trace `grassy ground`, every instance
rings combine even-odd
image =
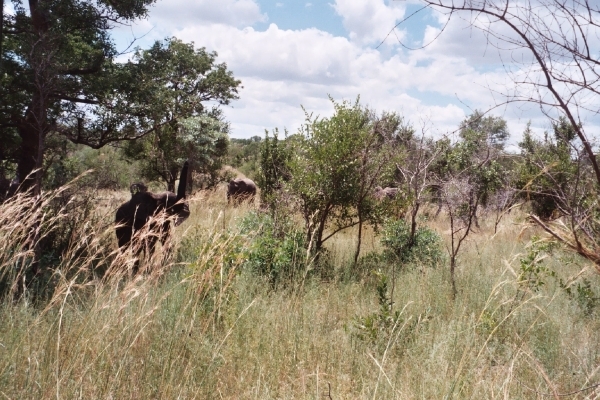
[[[339,273],[326,280],[302,279],[286,289],[272,290],[264,279],[244,268],[243,249],[249,239],[238,233],[239,222],[254,206],[227,207],[224,190],[197,195],[192,202],[192,217],[178,228],[175,243],[182,265],[165,264],[162,253],[147,261],[152,273],[132,279],[122,272],[132,261],[117,253],[111,228],[88,229],[88,244],[98,241],[98,250],[86,254],[92,258],[105,257],[109,273],[102,279],[80,279],[91,268],[74,255],[63,262],[52,300],[43,304],[5,299],[0,306],[0,397],[11,399],[80,398],[84,399],[213,398],[244,399],[360,399],[546,399],[578,391],[569,398],[600,398],[599,388],[584,389],[600,382],[600,317],[592,296],[573,288],[585,277],[596,291],[600,281],[582,261],[558,252],[534,265],[541,268],[523,274],[523,261],[535,250],[527,246],[532,235],[517,212],[506,217],[494,235],[492,223],[484,220],[481,228],[468,242],[458,261],[456,299],[452,295],[447,267],[397,266],[395,282],[390,269],[350,276]],[[338,272],[351,268],[356,232],[348,230],[328,243],[331,262]],[[386,314],[376,295],[382,276],[388,276],[388,294],[394,285],[392,315]],[[381,250],[378,239],[370,229],[364,241],[363,254]],[[427,223],[447,240],[447,222],[442,218]],[[10,240],[9,217],[0,217],[0,240]],[[10,268],[16,257],[5,255],[0,268]],[[375,329],[368,329],[369,321],[379,321]],[[559,283],[573,287],[571,296]],[[76,264],[78,273],[67,273]]]

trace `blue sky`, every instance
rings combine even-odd
[[[260,30],[266,29],[271,22],[275,22],[279,28],[287,30],[297,30],[311,28],[316,28],[340,36],[347,35],[341,20],[336,13],[330,1],[323,1],[315,0],[310,2],[298,1],[286,1],[282,0],[276,1],[267,0],[258,2],[262,11],[266,13],[268,17],[267,21],[257,23],[255,27]]]
[[[134,38],[138,38],[136,45],[145,48],[154,41],[173,36],[217,52],[219,62],[226,62],[243,86],[239,99],[224,109],[231,124],[231,137],[263,136],[265,130],[277,128],[295,132],[304,121],[302,106],[318,115],[329,116],[333,110],[328,94],[338,101],[354,100],[359,94],[363,103],[379,111],[397,111],[420,131],[432,136],[453,135],[461,121],[476,109],[485,110],[492,109],[491,114],[508,120],[513,146],[518,141],[528,121],[532,121],[534,131],[540,134],[551,126],[548,120],[534,105],[503,105],[503,94],[510,90],[512,83],[506,72],[506,62],[522,55],[511,51],[503,51],[490,46],[481,32],[460,18],[454,18],[441,35],[437,37],[446,17],[430,10],[421,11],[404,22],[387,37],[396,24],[420,8],[419,0],[323,0],[301,1],[271,0],[158,0],[146,20],[115,30],[114,36],[121,50]],[[587,124],[600,125],[597,116],[583,117]],[[409,50],[399,44],[399,39],[405,46],[424,49]]]

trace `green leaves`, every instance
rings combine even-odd
[[[370,123],[368,113],[359,105],[358,101],[352,105],[346,101],[340,104],[334,102],[335,114],[330,118],[313,118],[309,116],[303,129],[305,136],[299,138],[294,157],[291,164],[292,186],[297,193],[305,193],[306,202],[311,203],[310,208],[314,211],[328,207],[336,207],[351,204],[354,194],[357,190],[359,185],[357,172],[359,151],[370,129]]]
[[[445,258],[442,239],[436,232],[426,227],[418,227],[411,243],[410,227],[403,219],[398,220],[390,220],[385,224],[381,241],[386,250],[385,255],[393,262],[398,261],[402,263],[416,263],[434,267],[442,264]]]
[[[229,126],[223,119],[222,113],[217,106],[207,110],[204,102],[211,101],[226,105],[237,97],[237,89],[241,82],[233,77],[232,71],[228,71],[225,64],[216,64],[217,53],[209,53],[203,48],[195,50],[193,43],[184,43],[174,37],[161,42],[157,42],[148,50],[137,50],[134,60],[127,65],[133,80],[138,84],[131,93],[131,104],[135,106],[137,132],[145,129],[149,131],[148,137],[143,139],[145,145],[133,144],[128,145],[128,155],[132,158],[142,161],[144,176],[149,180],[160,179],[168,183],[169,188],[173,187],[181,161],[185,158],[190,160],[192,169],[198,172],[214,174],[227,150]]]
[[[292,152],[289,145],[285,142],[279,140],[279,133],[276,128],[273,132],[273,137],[270,137],[268,131],[265,132],[265,138],[260,147],[260,164],[257,182],[261,190],[261,197],[267,204],[274,205],[276,190],[280,188],[285,181],[289,181],[291,177],[289,170],[289,164]],[[287,130],[284,135],[287,137]]]
[[[543,140],[534,138],[528,126],[519,145],[521,149],[522,160],[517,167],[517,187],[524,192],[524,196],[531,201],[533,213],[543,219],[550,219],[559,208],[565,208],[569,196],[565,194],[570,191],[571,184],[585,181],[584,177],[580,172],[580,166],[571,159],[571,142],[575,137],[573,129],[569,127],[565,120],[561,119],[554,127],[554,140],[546,135]]]
[[[289,190],[298,197],[309,237],[314,237],[315,249],[320,250],[323,243],[337,232],[349,227],[369,221],[374,221],[377,208],[372,205],[374,188],[378,185],[382,184],[381,180],[392,175],[396,165],[393,160],[397,153],[396,148],[401,139],[401,133],[406,135],[411,131],[402,125],[402,119],[394,113],[384,113],[379,117],[373,111],[361,106],[358,98],[353,104],[347,101],[338,103],[331,99],[334,109],[334,115],[328,118],[314,117],[305,111],[306,121],[299,134],[289,138],[292,148],[292,153],[289,163],[289,168],[291,179],[288,185]],[[328,236],[323,234],[327,228]]]
[[[498,117],[485,117],[478,111],[461,123],[460,136],[461,140],[452,146],[448,142],[438,169],[441,175],[447,179],[462,180],[471,188],[469,198],[464,201],[474,202],[485,206],[491,194],[492,194],[506,184],[506,172],[504,168],[499,162],[500,153],[504,142],[508,137],[508,132],[505,121]]]
[[[49,134],[59,134],[75,143],[97,148],[116,141],[137,139],[149,134],[156,135],[150,145],[157,144],[164,154],[164,159],[173,160],[173,153],[189,145],[176,140],[181,121],[194,117],[212,118],[211,124],[218,124],[217,132],[226,133],[220,114],[206,108],[203,103],[210,101],[220,104],[227,104],[238,97],[237,90],[240,84],[224,64],[216,64],[217,54],[173,38],[155,44],[148,50],[137,50],[132,59],[124,64],[115,62],[117,51],[109,33],[114,25],[145,16],[148,7],[155,0],[136,0],[91,2],[75,0],[49,0],[29,3],[27,8],[20,0],[14,0],[15,15],[3,15],[4,29],[12,34],[2,38],[2,70],[0,74],[0,141],[18,145],[5,156],[17,162],[16,154],[21,153],[18,171],[22,178],[42,164],[44,139]],[[195,131],[216,131],[205,124]],[[226,140],[221,139],[214,149],[226,147]],[[168,166],[161,169],[161,175],[170,173]],[[147,156],[146,146],[137,146]],[[18,142],[14,140],[18,135],[22,140]]]

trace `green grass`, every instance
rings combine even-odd
[[[179,248],[179,265],[173,257],[166,264],[160,252],[150,261],[151,273],[131,280],[118,269],[131,261],[115,252],[99,251],[111,266],[108,278],[92,280],[68,279],[69,261],[74,265],[77,257],[66,258],[61,265],[63,274],[50,301],[43,304],[5,299],[0,307],[0,397],[14,399],[78,398],[91,399],[146,399],[150,398],[307,399],[518,399],[551,398],[600,383],[600,321],[598,310],[588,315],[559,285],[558,278],[570,283],[587,266],[584,262],[557,251],[543,263],[558,276],[541,276],[546,283],[536,292],[521,277],[519,260],[530,250],[526,247],[533,232],[523,229],[522,217],[513,214],[503,221],[496,236],[487,224],[470,239],[459,258],[457,273],[458,296],[453,300],[447,267],[397,266],[392,309],[399,312],[399,318],[378,331],[374,340],[361,339],[361,321],[382,312],[377,297],[378,276],[364,271],[349,279],[341,273],[353,263],[355,231],[344,232],[328,243],[330,260],[337,270],[332,279],[300,279],[282,290],[273,290],[265,279],[244,268],[243,250],[249,240],[237,232],[238,221],[254,206],[228,207],[223,192],[202,194],[192,202],[192,217],[178,228],[174,246]],[[368,230],[362,254],[382,250],[377,237]],[[442,218],[427,224],[443,236],[448,226]],[[586,269],[578,279],[585,276],[597,291],[599,278]],[[583,391],[572,398],[599,398],[599,390]],[[117,249],[109,227],[104,240]],[[11,258],[4,257],[2,268],[10,268]],[[7,215],[0,236],[8,231]],[[379,273],[393,276],[389,266]]]

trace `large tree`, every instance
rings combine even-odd
[[[226,104],[237,97],[237,89],[241,82],[235,79],[224,63],[216,64],[216,52],[208,52],[203,47],[195,51],[193,43],[184,43],[174,37],[161,42],[156,42],[149,50],[137,50],[132,62],[141,90],[147,97],[147,124],[152,127],[150,134],[138,143],[129,143],[126,147],[126,152],[130,157],[141,161],[143,174],[147,178],[153,180],[159,179],[167,183],[168,190],[174,191],[175,181],[182,163],[182,157],[191,160],[191,170],[207,173],[227,151],[229,125],[224,121],[221,110],[216,107],[206,108],[205,103],[209,101]]]
[[[110,29],[117,24],[128,22],[145,15],[148,7],[154,0],[125,1],[121,2],[102,1],[94,2],[78,0],[31,0],[26,4],[19,0],[13,1],[15,14],[3,16],[2,61],[0,96],[3,100],[0,109],[0,140],[18,140],[18,148],[12,156],[17,160],[17,174],[21,180],[23,189],[33,188],[39,192],[41,180],[41,168],[44,154],[45,140],[50,131],[59,131],[73,141],[99,147],[112,141],[137,135],[133,131],[123,132],[123,126],[128,122],[123,116],[129,102],[124,100],[134,89],[126,67],[113,63],[117,52],[109,34]],[[29,175],[38,168],[34,176]]]
[[[33,188],[35,193],[40,191],[46,139],[51,132],[61,135],[76,143],[98,148],[113,142],[136,139],[161,130],[163,126],[176,123],[181,119],[196,115],[201,108],[200,101],[213,100],[225,103],[236,96],[235,88],[238,84],[225,69],[220,70],[234,83],[234,89],[221,87],[222,80],[193,75],[185,83],[193,82],[186,88],[200,94],[190,103],[169,109],[165,104],[178,101],[177,94],[169,95],[167,88],[176,94],[180,82],[173,84],[173,75],[183,76],[189,65],[181,65],[181,69],[175,74],[177,55],[171,44],[189,53],[190,47],[175,40],[168,40],[166,47],[158,43],[147,53],[141,52],[130,62],[118,63],[114,60],[118,54],[109,34],[115,25],[129,22],[146,15],[148,7],[155,0],[118,1],[52,0],[31,0],[26,4],[19,0],[14,0],[14,15],[3,15],[2,60],[0,75],[0,141],[13,144],[1,157],[17,164],[17,174],[23,190]],[[198,72],[194,67],[189,73]]]

